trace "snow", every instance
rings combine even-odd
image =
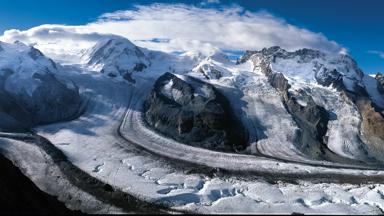
[[[313,65],[313,62],[307,63],[298,63],[299,56],[298,58],[298,56],[293,59],[277,59],[276,62],[271,64],[271,68],[273,71],[282,73],[287,77],[288,77],[291,82],[289,83],[314,83],[316,82],[315,77],[315,73]]]
[[[363,78],[364,86],[365,84],[368,93],[373,102],[378,106],[382,108],[384,108],[384,99],[383,95],[380,94],[377,87],[377,81],[374,77],[365,75]]]
[[[172,89],[173,85],[173,81],[172,79],[161,89],[161,93],[163,94],[170,99],[173,99],[173,92],[178,90],[176,89]],[[176,98],[175,100],[177,100]]]
[[[83,57],[83,61],[88,63],[91,69],[98,71],[102,70],[106,73],[115,73],[121,71],[129,71],[133,69],[136,64],[142,63],[146,65],[150,65],[150,62],[141,49],[142,48],[137,47],[128,40],[124,38],[113,37],[100,40],[95,46],[85,53]]]
[[[384,176],[384,171],[367,169],[363,166],[340,164],[323,161],[315,161],[300,152],[291,137],[297,129],[295,122],[285,109],[277,92],[268,83],[267,79],[260,71],[257,65],[248,62],[238,65],[222,56],[206,57],[191,53],[178,56],[144,50],[145,57],[151,56],[149,68],[142,72],[134,74],[135,84],[129,83],[121,79],[108,78],[103,75],[96,74],[86,65],[66,67],[67,72],[58,74],[58,78],[72,80],[84,97],[89,99],[88,108],[82,116],[72,121],[41,126],[35,129],[38,134],[48,139],[56,148],[61,150],[72,164],[99,180],[109,184],[113,187],[143,200],[168,205],[171,209],[207,213],[308,213],[379,214],[383,212],[383,185],[363,182],[359,184],[343,183],[353,179],[360,180],[364,177],[371,178]],[[188,75],[210,82],[228,97],[236,113],[250,132],[251,145],[246,153],[253,153],[259,155],[222,153],[192,147],[162,136],[147,127],[143,122],[140,110],[143,102],[158,77],[165,72],[173,72],[185,81]],[[66,179],[66,175],[57,168],[50,157],[36,144],[0,138],[0,151],[11,159],[43,190],[57,196],[71,208],[80,209],[89,213],[124,212],[126,211],[103,202],[73,185]],[[293,89],[310,87],[315,101],[338,116],[330,122],[328,133],[330,149],[340,155],[354,159],[365,159],[358,145],[358,127],[361,120],[354,106],[342,100],[334,89],[319,86],[315,83],[312,62],[302,67],[291,60],[282,60],[273,65],[273,70],[283,72],[295,85]],[[207,64],[219,69],[223,76],[218,79],[206,80],[198,71],[190,69]],[[163,93],[169,97],[176,97],[172,80],[163,87]],[[204,86],[197,86],[197,94],[209,95]],[[315,178],[324,177],[320,180],[298,179],[302,176]],[[260,174],[269,174],[275,181],[264,178]],[[216,168],[209,171],[197,165]],[[293,183],[282,179],[285,174]],[[108,62],[106,64],[120,65],[120,62]],[[218,168],[229,173],[214,172]],[[371,97],[378,97],[371,88]],[[333,183],[329,176],[342,183]],[[329,183],[321,183],[325,178],[329,179]],[[237,173],[248,173],[243,175]]]
[[[71,209],[80,209],[83,211],[90,213],[122,213],[123,210],[102,202],[95,197],[77,187],[71,183],[69,179],[47,154],[35,145],[28,143],[6,138],[0,138],[0,152],[9,159],[29,178],[42,190],[53,196],[57,196],[58,200],[64,202],[67,207]]]
[[[11,44],[0,42],[0,46],[2,47],[2,51],[0,51],[0,75],[4,75],[4,72],[8,70],[15,72],[8,77],[5,82],[5,89],[9,92],[14,94],[18,94],[24,91],[30,96],[39,85],[41,82],[37,79],[32,76],[36,73],[41,74],[50,73],[48,72],[56,73],[57,71],[56,67],[51,60],[43,56],[37,56],[35,60],[31,53],[34,49],[20,42],[15,43]]]
[[[362,120],[357,109],[349,99],[341,97],[340,93],[333,89],[318,86],[313,88],[311,92],[312,96],[316,103],[323,107],[330,112],[331,118],[328,124],[328,130],[326,136],[328,136],[328,140],[327,145],[330,150],[339,155],[348,158],[365,161],[369,160],[368,155],[365,154],[363,144],[358,136],[360,135],[359,128]]]
[[[330,150],[343,158],[348,158],[360,161],[370,162],[374,157],[374,153],[369,152],[360,138],[360,130],[361,118],[358,110],[348,98],[342,97],[338,91],[331,87],[325,87],[318,84],[315,77],[316,72],[325,68],[330,71],[336,69],[339,73],[343,74],[343,82],[348,90],[354,91],[356,85],[366,86],[368,92],[375,103],[381,106],[384,99],[378,92],[374,78],[367,76],[361,77],[359,70],[353,61],[348,57],[344,55],[323,54],[316,58],[310,58],[303,61],[304,56],[296,55],[285,57],[274,57],[270,64],[272,70],[277,73],[282,73],[288,80],[292,86],[289,91],[293,94],[297,91],[301,90],[312,96],[316,103],[326,109],[330,113],[331,118],[328,124],[327,137],[327,145]],[[306,161],[305,157],[299,152],[295,146],[291,144],[290,150],[287,148],[292,141],[280,139],[271,143],[268,142],[271,136],[267,133],[266,145],[263,145],[264,140],[258,142],[257,147],[261,153],[280,158],[286,158],[292,160]],[[251,57],[254,63],[255,72],[259,73],[261,58],[259,54]],[[273,132],[278,131],[282,134],[290,128],[284,125],[281,129],[272,129]],[[303,106],[307,105],[298,98],[298,102]],[[262,93],[260,96],[251,98],[265,97],[267,93]],[[267,104],[272,96],[268,96],[268,101],[263,101],[263,104]],[[294,134],[293,129],[286,134]],[[272,113],[282,113],[275,110]],[[268,117],[263,117],[263,122]],[[272,125],[279,124],[275,121]],[[278,107],[276,104],[272,107]],[[253,111],[247,111],[248,114]]]
[[[360,75],[352,61],[343,54],[337,55],[329,54],[324,56],[317,58],[310,59],[310,61],[303,61],[301,56],[297,55],[293,57],[288,58],[284,58],[276,57],[271,64],[271,68],[273,71],[282,73],[288,78],[290,85],[298,85],[307,84],[316,85],[317,82],[315,76],[316,73],[324,69],[331,71],[335,69],[344,76],[343,79],[344,83],[348,90],[353,91],[354,87],[354,82],[362,80],[361,79]]]

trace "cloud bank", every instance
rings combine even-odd
[[[94,22],[79,26],[51,25],[43,25],[23,31],[17,30],[7,30],[0,40],[11,42],[16,40],[35,45],[39,48],[54,55],[60,55],[59,49],[67,52],[66,56],[77,53],[82,49],[88,46],[107,34],[112,34],[126,37],[137,45],[151,49],[169,52],[180,52],[193,50],[205,53],[216,49],[237,51],[250,50],[256,50],[277,45],[289,50],[295,50],[301,48],[311,48],[329,52],[339,52],[344,50],[339,44],[326,38],[323,34],[313,32],[304,28],[300,28],[288,23],[283,19],[266,12],[250,12],[239,6],[232,6],[217,8],[204,8],[182,4],[154,4],[143,6],[136,6],[135,9],[103,14]]]

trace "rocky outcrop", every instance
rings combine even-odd
[[[278,90],[279,91],[284,94],[287,93],[288,93],[288,88],[289,90],[290,86],[287,79],[286,79],[282,73],[270,73],[268,76],[268,80],[271,86]]]
[[[214,66],[208,65],[203,65],[199,67],[198,70],[206,79],[219,79],[223,76],[222,75],[221,71],[217,70]]]
[[[170,73],[166,73],[158,79],[144,106],[144,117],[149,126],[163,134],[183,143],[191,145],[219,151],[237,151],[246,148],[247,134],[242,124],[234,117],[229,103],[225,97],[221,94],[211,85],[192,78],[187,78],[184,80]]]
[[[368,143],[373,152],[381,153],[379,154],[383,156],[384,148],[384,118],[380,113],[376,111],[372,104],[370,100],[366,98],[359,98],[356,102],[357,107],[358,107],[363,120],[361,125],[361,129],[363,136],[364,140]]]
[[[384,75],[380,73],[376,74],[375,78],[377,81],[377,87],[379,91],[383,96],[384,94]]]
[[[342,80],[342,76],[336,69],[330,70],[326,69],[328,68],[321,68],[317,69],[317,71],[315,74],[315,78],[317,82],[321,85],[326,86],[336,85]]]
[[[300,129],[301,129],[300,135],[301,151],[313,157],[323,157],[326,142],[325,137],[327,130],[327,126],[329,119],[328,112],[322,107],[316,104],[310,96],[307,96],[306,106],[301,105],[293,95],[288,92],[283,93],[283,101],[289,113],[290,113]]]

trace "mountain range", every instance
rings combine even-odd
[[[214,167],[208,159],[222,158],[222,168],[232,172],[242,160],[263,160],[267,170],[259,172],[279,173],[278,163],[288,164],[286,172],[301,173],[304,169],[295,170],[290,164],[300,164],[314,168],[319,166],[324,168],[309,172],[319,176],[348,168],[345,175],[358,176],[361,170],[378,170],[384,164],[384,78],[382,74],[370,75],[363,72],[353,58],[346,54],[324,52],[305,48],[290,52],[278,46],[246,51],[234,62],[223,52],[218,50],[208,55],[197,52],[176,54],[150,50],[137,46],[126,38],[115,36],[105,36],[84,50],[74,49],[73,58],[70,63],[59,55],[53,55],[37,48],[18,41],[12,43],[0,42],[0,130],[4,136],[41,136],[52,142],[51,148],[61,149],[69,161],[95,178],[108,182],[113,194],[127,175],[111,182],[110,173],[103,175],[103,169],[115,170],[115,163],[124,164],[125,158],[117,160],[126,146],[112,144],[122,139],[155,155],[186,163],[190,166]],[[188,204],[190,198],[195,205],[203,204],[205,199],[215,203],[215,198],[195,198],[204,193],[198,183],[190,188],[172,183],[169,190],[198,190],[185,197],[179,194],[171,198],[158,192],[155,198],[157,202],[171,203],[170,207]],[[29,171],[29,177],[51,193],[57,193],[44,180],[33,178],[35,174],[22,162],[18,165]],[[64,202],[73,209],[94,212],[82,204],[75,204],[62,197]],[[150,197],[152,192],[143,187],[130,192]],[[229,191],[220,191],[217,198],[236,196]],[[19,155],[3,146],[1,151],[8,151],[14,160]],[[141,163],[131,162],[129,170],[135,170]],[[53,44],[50,50],[54,50],[58,47]],[[244,167],[257,170],[259,167]],[[142,177],[147,172],[142,170]],[[149,177],[145,181],[153,180]]]

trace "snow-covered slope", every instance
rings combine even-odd
[[[224,53],[218,51],[209,56],[204,58],[200,57],[200,61],[196,67],[191,70],[197,73],[199,73],[203,76],[208,79],[219,79],[222,77],[228,76],[232,76],[233,74],[227,69],[228,65],[231,65],[231,61],[229,59]]]
[[[197,64],[201,58],[193,53],[186,53],[179,56],[161,52],[159,51],[153,51],[143,48],[137,46],[127,39],[115,36],[106,36],[99,40],[93,47],[86,49],[82,55],[80,64],[88,70],[98,72],[112,78],[124,80],[131,83],[135,83],[135,76],[142,74],[148,77],[156,77],[166,72],[170,72],[185,73]]]
[[[44,75],[48,73],[53,73],[57,71],[59,66],[51,60],[47,58],[38,50],[32,47],[30,47],[20,42],[18,42],[11,44],[0,42],[0,70],[1,68],[0,75],[5,76],[7,72],[13,71],[6,80],[4,84],[5,89],[10,92],[17,94],[22,93],[24,90],[30,97],[34,90],[39,86],[40,80],[32,77],[36,74]]]
[[[254,66],[254,71],[259,71],[268,77],[269,81],[281,88],[281,82],[287,81],[289,85],[283,95],[288,111],[292,112],[292,109],[286,99],[287,97],[298,103],[301,110],[303,111],[307,105],[308,100],[313,100],[319,106],[324,108],[328,113],[327,131],[325,135],[317,138],[320,144],[317,148],[321,148],[325,144],[330,151],[340,156],[357,160],[370,161],[374,158],[382,160],[382,152],[376,148],[371,147],[377,144],[369,141],[361,141],[365,139],[361,132],[362,131],[361,124],[367,117],[360,114],[364,111],[357,101],[363,100],[368,103],[370,97],[373,102],[370,106],[376,106],[379,108],[383,99],[377,92],[376,85],[367,81],[368,79],[358,67],[355,61],[349,56],[342,54],[327,54],[314,50],[304,49],[293,52],[288,52],[278,47],[272,47],[258,51],[247,51],[245,55],[239,60],[239,63],[250,60]],[[303,116],[294,117],[301,131],[306,131],[307,127],[300,128]],[[382,137],[381,131],[374,135],[372,134],[364,136],[372,136]],[[276,80],[275,75],[283,74],[281,80]],[[329,155],[328,159],[334,160],[335,156]],[[375,128],[380,127],[376,125]]]
[[[364,76],[363,72],[358,67],[356,63],[350,56],[343,54],[326,54],[317,50],[305,49],[301,49],[294,52],[289,52],[279,47],[272,47],[270,48],[266,48],[260,51],[247,51],[240,61],[241,62],[251,58],[256,62],[262,60],[259,58],[267,59],[273,71],[283,73],[292,85],[299,85],[303,83],[314,84],[318,84],[326,86],[330,85],[332,81],[338,79],[341,75],[344,83],[348,90],[353,90],[354,85],[361,84],[362,77]]]
[[[140,72],[144,70],[149,67],[151,63],[149,59],[145,54],[142,49],[136,46],[128,40],[124,38],[108,38],[100,41],[91,49],[87,51],[83,58],[85,58],[88,65],[93,69],[102,73],[106,73],[107,75],[112,77],[121,76],[128,80],[132,80],[130,75],[135,72]]]
[[[50,59],[45,57],[39,50],[19,42],[11,44],[0,42],[0,105],[0,114],[2,122],[0,128],[3,130],[24,130],[33,125],[44,123],[49,123],[70,118],[76,115],[79,111],[81,101],[78,89],[70,80],[60,80],[56,78],[56,74],[63,73],[63,68]]]
[[[116,200],[115,194],[126,195],[178,209],[207,213],[225,212],[244,213],[260,212],[347,213],[382,212],[383,206],[382,198],[383,190],[381,184],[365,184],[366,180],[379,182],[384,174],[381,169],[384,153],[381,136],[382,124],[381,106],[383,98],[374,78],[368,79],[358,67],[355,61],[347,55],[329,54],[307,49],[289,52],[277,47],[267,48],[260,51],[248,51],[236,64],[220,51],[207,56],[197,52],[189,52],[179,55],[153,51],[138,47],[125,38],[106,36],[80,52],[77,46],[71,53],[81,57],[71,59],[73,65],[60,66],[34,49],[21,44],[1,44],[0,52],[1,73],[0,85],[4,86],[3,101],[7,101],[7,107],[0,109],[0,117],[4,125],[10,124],[12,118],[1,117],[3,113],[12,117],[9,107],[16,107],[20,114],[25,109],[19,99],[33,104],[61,106],[57,111],[68,111],[75,107],[63,106],[78,103],[78,93],[90,99],[84,114],[71,121],[45,125],[34,128],[38,134],[48,139],[51,143],[48,149],[44,144],[0,139],[2,151],[15,160],[41,188],[57,195],[71,207],[97,213],[96,204],[106,211],[111,207],[118,207],[125,211],[131,207]],[[180,125],[184,116],[179,114],[179,110],[190,111],[191,105],[205,105],[210,97],[203,85],[194,86],[190,80],[199,79],[213,87],[228,100],[235,118],[241,121],[248,133],[246,149],[240,152],[219,152],[213,147],[209,150],[174,139],[166,133],[161,134],[146,125],[143,116],[143,104],[148,95],[156,93],[155,82],[167,72],[172,79],[167,79],[159,89],[160,105],[155,104],[155,108],[164,107],[164,112],[154,113],[155,125],[159,122]],[[73,170],[56,170],[45,166],[61,166],[51,149],[61,150],[71,164],[89,176],[93,182],[105,182],[105,187],[101,191],[80,182],[72,176]],[[180,108],[180,98],[187,95],[178,89],[184,81],[195,88],[192,98],[202,96],[208,99]],[[202,115],[196,111],[197,118],[193,117],[195,126],[210,127],[197,121],[213,122],[209,112]],[[299,177],[303,179],[297,183],[289,183],[284,180],[295,181]],[[347,182],[352,184],[330,183],[330,181]],[[86,190],[86,194],[79,194],[78,190]],[[23,115],[30,116],[31,111],[26,111]],[[61,185],[60,190],[56,189],[57,182]],[[10,94],[14,95],[13,100],[8,100]],[[19,72],[14,80],[9,78]],[[27,163],[36,155],[33,163]]]

